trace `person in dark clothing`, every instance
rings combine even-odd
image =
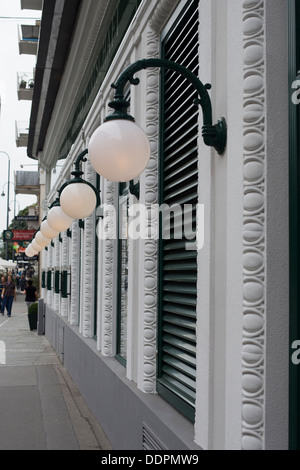
[[[7,316],[11,318],[11,315],[13,300],[16,300],[16,293],[15,284],[12,280],[12,276],[10,275],[9,274],[7,282],[4,283],[1,298],[2,296],[3,302],[2,306],[4,311],[6,307],[7,310]]]
[[[26,286],[26,280],[24,274],[22,274],[20,281],[20,287],[21,291],[25,291],[24,290]]]
[[[5,282],[5,277],[1,277],[0,286],[0,312],[3,316],[4,314],[3,301],[2,296],[3,286]]]
[[[22,293],[23,294],[25,294],[25,300],[28,310],[30,306],[30,305],[36,302],[38,298],[38,295],[37,290],[35,286],[33,286],[33,282],[32,280],[28,280],[27,283],[27,285]]]

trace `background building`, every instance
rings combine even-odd
[[[100,189],[103,210],[97,210],[80,224],[76,221],[43,251],[43,294],[46,315],[45,332],[115,449],[278,449],[299,448],[299,370],[297,350],[300,339],[298,295],[298,157],[299,107],[292,100],[292,85],[299,69],[299,49],[296,26],[299,16],[299,2],[275,0],[131,0],[54,0],[44,2],[39,41],[28,143],[28,156],[39,161],[46,174],[44,215],[57,197],[57,191],[71,176],[76,158],[88,146],[91,135],[104,120],[112,97],[111,85],[128,65],[140,59],[162,57],[179,63],[192,70],[204,84],[209,83],[214,119],[225,116],[228,128],[226,152],[222,157],[204,144],[201,136],[202,112],[193,104],[194,88],[174,73],[161,74],[159,69],[151,68],[139,73],[140,85],[127,88],[131,114],[150,137],[151,161],[139,179],[139,201],[127,183],[117,184],[96,175],[88,159],[82,166],[84,178]],[[105,206],[114,207],[117,217],[116,234],[128,223],[131,208],[138,202],[148,209],[160,204],[204,206],[204,243],[199,250],[186,249],[187,240],[164,239],[162,232],[157,238],[99,237],[99,228],[106,220]],[[54,184],[51,172],[59,159],[65,164]]]

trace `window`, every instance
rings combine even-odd
[[[162,74],[162,114],[160,186],[160,205],[165,204],[171,209],[176,207],[175,214],[168,222],[161,218],[159,259],[159,303],[158,350],[158,393],[167,400],[193,422],[194,415],[196,384],[196,316],[197,294],[197,251],[186,248],[191,241],[184,223],[184,212],[189,209],[193,231],[195,231],[196,209],[198,198],[198,122],[199,108],[192,103],[197,94],[193,86],[176,72],[167,71]],[[198,58],[198,8],[199,0],[189,2],[177,22],[167,34],[162,43],[162,57],[182,64],[197,75],[199,63]],[[165,234],[166,221],[170,226],[170,232]],[[172,215],[172,209],[168,212]]]

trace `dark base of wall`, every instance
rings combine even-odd
[[[113,358],[103,358],[96,349],[96,341],[83,338],[78,332],[78,328],[70,326],[67,322],[46,305],[45,332],[46,336],[63,362],[64,366],[76,384],[85,401],[105,432],[114,450],[199,450],[200,448],[194,444],[194,426],[158,395],[145,394],[138,390],[135,384],[127,379],[125,375],[125,368]]]

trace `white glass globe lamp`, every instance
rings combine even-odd
[[[39,231],[35,236],[35,239],[38,244],[43,247],[47,247],[51,242],[51,239],[47,238]]]
[[[60,206],[53,206],[49,211],[48,215],[47,216],[47,221],[50,228],[58,233],[66,231],[70,227],[73,222],[73,219],[66,214],[64,212]]]
[[[34,252],[32,251],[27,248],[25,251],[25,255],[29,258],[32,258],[34,256]]]
[[[50,239],[56,238],[59,234],[60,233],[56,231],[51,228],[50,227],[47,221],[48,220],[44,220],[41,225],[40,231],[45,238]]]
[[[41,246],[40,246],[35,239],[31,242],[31,246],[34,251],[38,253],[39,252],[40,252],[45,248]]]
[[[60,195],[60,202],[61,208],[66,215],[74,219],[82,219],[86,218],[91,215],[95,208],[97,203],[97,198],[94,190],[88,183],[81,179],[77,178],[77,180],[70,181],[65,187],[62,191]]]
[[[150,157],[150,144],[147,136],[143,130],[133,121],[125,119],[112,119],[106,121],[99,127],[95,131],[91,137],[88,148],[91,165],[98,174],[113,182],[125,182],[133,180],[141,174],[148,164]]]
[[[34,251],[31,245],[31,244],[26,248],[25,253],[27,257],[31,258],[38,254],[38,252]]]

